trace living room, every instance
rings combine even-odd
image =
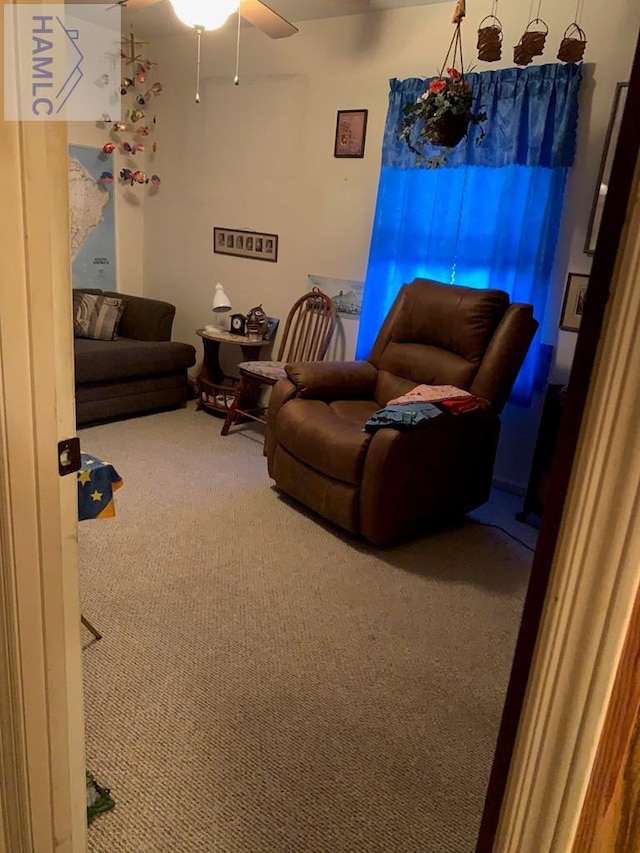
[[[347,280],[364,281],[374,212],[389,78],[431,74],[438,63],[451,27],[451,3],[436,4],[301,22],[297,38],[273,42],[248,27],[242,33],[240,86],[234,86],[235,34],[232,26],[204,36],[199,105],[194,100],[195,36],[188,30],[169,37],[153,31],[152,11],[127,13],[127,21],[149,39],[148,52],[158,63],[157,75],[165,87],[157,103],[157,151],[153,167],[163,178],[158,193],[115,186],[118,289],[177,305],[172,339],[202,345],[194,330],[209,322],[214,284],[222,281],[236,311],[244,312],[261,301],[269,315],[284,319],[292,303],[308,288],[308,275],[325,275]],[[543,329],[544,340],[555,347],[551,377],[556,383],[567,380],[576,334],[558,329],[567,273],[589,273],[590,258],[582,252],[615,83],[627,79],[637,25],[629,3],[619,3],[619,10],[586,10],[583,23],[590,33],[582,89],[576,163],[570,174],[553,279]],[[253,527],[251,520],[256,492],[256,467],[243,471],[244,458],[261,465],[260,432],[242,428],[217,445],[215,455],[207,445],[207,431],[218,432],[219,421],[190,407],[185,414],[198,419],[193,438],[200,450],[203,469],[223,472],[208,493],[205,477],[197,483],[206,499],[229,501],[222,531],[245,514],[249,553],[258,559],[265,549],[277,548],[287,528],[282,518],[273,528]],[[495,474],[496,482],[520,499],[527,484],[541,407],[540,398],[529,410],[507,406]],[[280,249],[278,264],[266,264],[213,253],[213,226],[278,233]],[[364,158],[339,161],[333,155],[336,110],[351,107],[369,110]],[[96,452],[106,452],[117,466],[118,449],[141,440],[140,421],[93,428],[87,438]],[[133,481],[125,474],[125,488],[115,499],[123,504],[114,522],[80,533],[85,545],[93,536],[102,561],[126,526]],[[158,422],[150,448],[172,447],[176,478],[182,457],[173,421]],[[342,360],[354,357],[357,321],[342,322],[329,356]],[[549,43],[557,43],[575,10],[568,2],[548,11]],[[71,127],[69,142],[102,147],[105,130],[84,123]],[[500,10],[506,33],[523,29],[522,10]],[[176,849],[208,849],[187,841],[189,830],[174,816]],[[158,499],[165,523],[173,509],[172,486],[165,480]],[[95,824],[94,850],[130,849],[122,839],[116,849],[96,840],[117,811]],[[140,643],[140,610],[129,611],[132,643]],[[100,681],[100,643],[92,647],[95,684]],[[232,543],[217,543],[218,560],[232,559]],[[326,538],[312,536],[303,555],[326,546]],[[320,841],[297,838],[295,849],[320,849]],[[234,476],[246,491],[246,501],[234,502]],[[175,775],[189,774],[199,759],[195,752]],[[187,534],[200,541],[187,512],[181,512]],[[85,601],[98,606],[104,590],[98,585]],[[236,369],[231,353],[222,351],[228,373]],[[232,835],[240,850],[249,849],[245,835]],[[145,797],[154,798],[153,779],[144,780]],[[152,530],[142,538],[143,550],[153,548]],[[305,538],[296,520],[291,529],[294,538]],[[378,849],[405,849],[383,839]],[[124,561],[131,557],[116,545],[116,554]],[[345,559],[329,548],[327,560]],[[411,557],[398,567],[410,573]],[[176,590],[189,577],[175,577]],[[108,778],[117,800],[117,781]],[[162,723],[161,706],[153,725]],[[206,611],[204,619],[215,619],[215,612]],[[402,844],[416,843],[408,833]],[[149,620],[161,618],[150,609]],[[117,701],[127,702],[126,689]],[[501,67],[512,64],[506,54]],[[259,732],[260,718],[251,721]],[[268,774],[268,765],[255,772]]]
[[[148,39],[147,54],[159,63],[153,73],[165,89],[152,105],[158,121],[153,135],[158,147],[151,166],[163,179],[156,194],[134,188],[115,193],[119,290],[176,303],[174,339],[194,344],[201,360],[201,346],[195,330],[212,321],[210,310],[216,280],[222,282],[235,311],[244,313],[260,302],[270,316],[285,318],[293,302],[308,288],[310,274],[360,282],[365,279],[380,167],[380,152],[388,99],[388,79],[434,74],[451,36],[451,5],[439,2],[367,13],[301,21],[300,32],[291,39],[270,39],[248,25],[241,30],[240,85],[233,86],[236,42],[232,23],[202,36],[200,104],[195,103],[195,33],[177,31],[169,9],[157,25],[159,6],[124,12],[124,24]],[[568,273],[588,274],[591,258],[583,251],[604,142],[617,83],[627,79],[635,37],[631,0],[620,0],[615,7],[594,3],[584,11],[591,30],[583,71],[575,164],[568,175],[562,223],[540,338],[553,347],[551,382],[567,382],[577,335],[558,328]],[[521,493],[526,488],[542,404],[540,397],[528,408],[506,406],[495,477],[507,490]],[[213,253],[213,226],[273,232],[280,236],[278,264],[262,263]],[[336,109],[367,108],[365,155],[361,160],[333,158]],[[569,0],[544,10],[550,46],[559,42],[575,10]],[[342,320],[329,353],[330,357],[352,359],[358,334],[357,320]],[[476,71],[512,66],[509,48],[497,64],[473,63],[474,29],[484,10],[469,7],[465,48]],[[70,127],[70,142],[101,147],[107,137],[105,129],[85,122]],[[513,40],[525,24],[522,11],[512,3],[499,11],[504,30]],[[233,372],[234,348],[221,348],[224,372]],[[535,62],[553,61],[546,55]]]
[[[234,85],[236,42],[233,20],[219,31],[203,34],[199,104],[195,99],[195,33],[181,30],[166,16],[158,23],[158,7],[124,12],[125,25],[147,40],[146,53],[159,63],[152,76],[163,83],[162,95],[155,100],[157,152],[151,160],[163,183],[157,192],[117,187],[115,191],[119,289],[176,304],[173,339],[194,344],[201,359],[201,343],[194,331],[213,320],[210,311],[215,282],[222,282],[235,311],[244,313],[260,302],[269,315],[283,319],[314,274],[358,281],[365,279],[380,167],[380,153],[387,107],[389,78],[434,74],[451,32],[451,3],[430,4],[300,22],[297,37],[272,41],[250,26],[241,29],[239,86]],[[622,2],[619,10],[587,8],[583,25],[591,32],[581,88],[576,160],[568,178],[561,231],[541,337],[554,348],[550,379],[558,384],[568,378],[576,335],[558,328],[568,272],[588,273],[590,260],[584,248],[596,179],[617,82],[627,80],[635,37],[629,4]],[[497,483],[521,499],[528,480],[543,398],[539,395],[529,409],[508,405],[502,416],[502,432],[494,476]],[[276,233],[280,241],[277,265],[213,253],[214,226]],[[368,117],[364,158],[333,158],[336,109],[367,108]],[[342,319],[328,357],[350,360],[355,352],[358,322]],[[568,1],[544,10],[551,45],[559,41],[575,9]],[[101,146],[105,130],[85,124],[72,128],[70,142]],[[505,33],[516,34],[526,22],[516,5],[499,10]],[[224,372],[235,374],[236,350],[221,347]],[[465,25],[474,30],[481,16],[471,7]],[[511,66],[510,51],[505,49],[502,62],[481,69]],[[226,440],[245,446],[247,439],[237,434]]]

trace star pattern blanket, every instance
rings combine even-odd
[[[108,462],[86,453],[81,453],[81,469],[77,472],[78,486],[78,520],[113,517],[115,513],[113,493],[123,485],[123,480],[112,465]]]

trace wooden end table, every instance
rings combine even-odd
[[[220,344],[224,343],[242,347],[242,361],[252,361],[259,360],[261,349],[269,343],[263,340],[249,340],[248,336],[238,335],[226,331],[201,328],[195,331],[203,340],[203,362],[201,370],[196,379],[198,394],[198,409],[203,409],[215,414],[226,417],[235,394],[235,385],[231,383],[230,378],[225,376],[220,365],[219,354]]]

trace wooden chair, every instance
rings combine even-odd
[[[294,362],[320,361],[324,359],[336,325],[336,312],[334,302],[318,288],[314,289],[298,299],[289,313],[276,361],[252,361],[239,363],[240,380],[227,416],[221,430],[221,435],[226,436],[237,418],[248,418],[265,424],[265,410],[258,405],[261,388],[265,385],[273,386],[278,380],[286,378],[285,365]]]

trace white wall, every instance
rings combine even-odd
[[[144,284],[143,264],[144,258],[144,221],[143,217],[146,188],[131,188],[120,185],[117,177],[123,165],[129,165],[125,158],[116,151],[113,155],[114,159],[114,190],[116,245],[116,269],[117,289],[122,292],[137,295],[142,295]],[[89,146],[101,149],[105,142],[111,141],[110,132],[97,124],[97,122],[69,122],[68,127],[68,143]]]
[[[298,36],[276,42],[249,28],[242,29],[241,85],[233,86],[235,34],[232,26],[203,38],[201,104],[194,104],[196,36],[187,30],[179,36],[154,43],[165,90],[159,103],[157,170],[164,181],[160,193],[145,202],[145,294],[173,301],[178,307],[174,336],[200,346],[193,330],[211,320],[210,303],[215,282],[222,281],[235,309],[244,312],[260,301],[269,315],[284,317],[293,300],[306,289],[308,273],[354,279],[365,277],[380,164],[381,142],[387,107],[389,77],[432,76],[441,63],[452,32],[450,4],[436,4],[387,12],[302,23]],[[568,376],[576,334],[557,331],[566,271],[589,272],[590,258],[581,252],[615,83],[627,78],[640,19],[638,0],[593,1],[587,5],[582,23],[588,38],[584,83],[582,87],[577,160],[568,184],[566,208],[544,338],[556,347],[552,379],[563,382]],[[496,476],[520,489],[526,484],[539,410],[511,411],[507,408]],[[213,225],[277,232],[280,236],[280,258],[277,264],[228,257],[212,253]],[[365,159],[343,161],[332,156],[337,109],[369,109]],[[559,0],[543,9],[550,28],[544,62],[553,62],[563,33],[575,10],[575,0]],[[501,63],[477,63],[477,70],[512,66],[512,50],[526,23],[524,6],[515,3],[500,10],[505,31],[505,57]],[[486,10],[471,1],[466,24],[466,56],[474,54],[476,26]],[[355,323],[349,321],[335,356],[351,358],[356,335]]]

